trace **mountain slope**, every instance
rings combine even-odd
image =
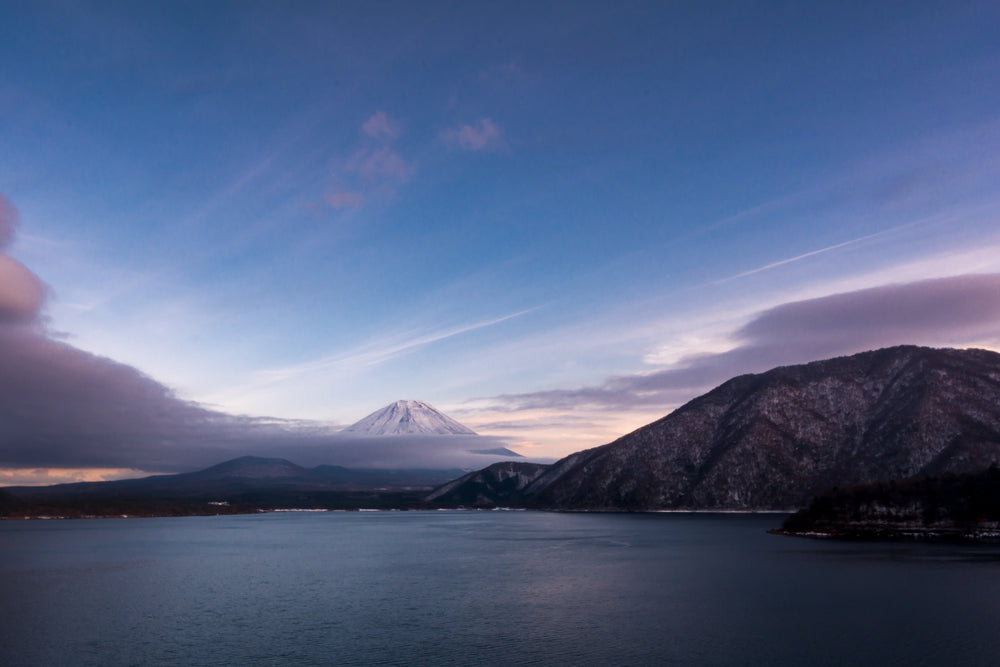
[[[399,400],[371,414],[347,428],[342,432],[372,436],[421,435],[476,435],[474,431],[445,415],[423,401]]]
[[[577,452],[551,465],[526,486],[495,498],[497,504],[510,504],[512,496],[525,506],[568,509],[793,509],[804,506],[814,495],[840,484],[979,470],[1000,459],[1000,355],[984,350],[953,350],[901,346],[734,378],[661,419],[602,447]],[[452,487],[449,496],[467,498],[471,493]]]
[[[483,507],[512,504],[522,504],[525,500],[521,493],[547,469],[549,465],[527,462],[506,461],[493,464],[484,469],[466,474],[439,487],[426,497],[426,501],[447,506]]]
[[[555,464],[526,490],[539,505],[572,508],[622,508],[787,509],[803,506],[814,494],[837,484],[976,470],[1000,459],[1000,354],[982,350],[941,350],[904,346],[736,377],[663,418],[608,445],[572,455]]]

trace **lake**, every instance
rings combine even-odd
[[[997,664],[1000,644],[1000,545],[838,542],[772,536],[764,531],[780,524],[781,516],[426,511],[422,512],[279,513],[221,517],[0,522],[1,665],[469,665],[655,665]]]

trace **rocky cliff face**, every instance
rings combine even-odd
[[[1000,459],[1000,354],[982,350],[934,349],[904,346],[737,377],[651,424],[602,447],[579,452],[553,464],[517,493],[530,506],[575,509],[793,509],[804,506],[810,498],[834,485],[981,469]]]

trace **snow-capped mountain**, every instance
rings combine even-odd
[[[379,436],[412,435],[477,435],[474,431],[443,414],[430,405],[422,401],[410,400],[399,400],[371,414],[347,428],[342,432],[362,435]]]

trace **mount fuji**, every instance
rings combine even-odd
[[[399,400],[371,414],[341,432],[359,435],[378,436],[426,435],[477,435],[474,431],[445,415],[427,403],[415,400]]]

